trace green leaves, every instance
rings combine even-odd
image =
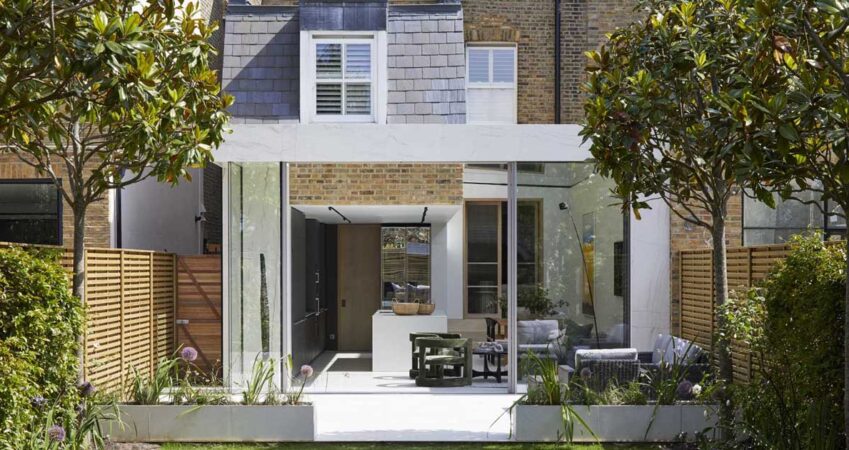
[[[133,0],[97,1],[80,9],[78,0],[31,0],[0,3],[0,20],[19,30],[18,34],[0,33],[0,53],[0,139],[3,149],[29,161],[36,157],[42,171],[66,179],[80,180],[77,189],[64,192],[83,206],[96,201],[119,182],[115,175],[124,172],[143,173],[174,183],[185,177],[189,167],[205,165],[222,141],[229,117],[226,111],[233,98],[221,93],[216,74],[210,67],[210,55],[216,51],[209,42],[217,27],[198,17],[194,5],[181,10],[183,2],[166,0],[141,4]],[[84,173],[67,174],[64,161],[77,155],[91,162]],[[51,3],[57,11],[74,11],[56,17],[54,31],[45,26]],[[72,131],[76,127],[83,131],[75,146]]]
[[[640,199],[644,196],[659,196],[672,203],[687,203],[720,215],[731,185],[755,186],[762,181],[764,172],[757,169],[766,152],[771,152],[775,133],[766,124],[771,117],[778,117],[787,100],[781,93],[785,89],[770,75],[774,72],[771,35],[755,33],[754,0],[657,0],[644,3],[643,22],[619,29],[599,52],[587,54],[594,64],[585,87],[588,97],[584,107],[586,122],[581,134],[586,141],[592,142],[590,149],[602,175],[611,177],[617,182],[616,195],[635,209],[646,206]],[[761,0],[763,8],[777,0]]]

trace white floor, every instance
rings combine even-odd
[[[328,351],[320,355],[312,364],[317,374],[306,388],[307,400],[316,404],[317,426],[317,439],[323,441],[503,441],[509,440],[510,417],[507,411],[520,395],[508,395],[506,375],[499,384],[493,377],[486,380],[475,378],[472,386],[452,388],[435,388],[417,387],[407,373],[371,372],[371,355],[367,353],[345,353]],[[475,357],[475,369],[482,370],[482,359]]]
[[[406,372],[370,372],[370,353],[344,353],[327,351],[321,354],[312,364],[317,374],[304,390],[308,393],[359,394],[369,393],[381,394],[507,394],[507,376],[502,377],[502,382],[498,383],[492,376],[486,380],[480,377],[474,379],[471,387],[439,388],[418,387]],[[475,357],[475,369],[482,370],[482,358]],[[350,367],[352,370],[343,370]]]
[[[507,411],[519,396],[502,394],[318,394],[310,395],[308,400],[316,405],[317,440],[322,441],[504,441],[509,439],[510,418]]]

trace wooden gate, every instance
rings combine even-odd
[[[176,312],[177,334],[177,346],[193,346],[198,352],[198,357],[195,363],[202,370],[209,372],[215,371],[216,375],[221,376],[222,340],[222,276],[220,255],[199,255],[195,256],[177,256],[178,291]]]

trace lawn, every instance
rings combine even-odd
[[[189,444],[167,444],[162,447],[166,450],[199,450],[203,449],[224,450],[304,450],[308,449],[347,450],[392,450],[396,449],[413,450],[429,450],[440,449],[463,450],[557,450],[567,449],[586,450],[639,450],[658,449],[663,447],[646,445],[639,446],[623,445],[587,445],[547,444],[514,444],[482,443],[478,444],[466,443],[361,443],[292,443],[290,444],[262,445],[258,444],[221,444],[217,445]]]

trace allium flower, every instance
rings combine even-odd
[[[184,347],[181,351],[181,358],[188,362],[192,362],[196,360],[198,353],[196,349],[192,347]]]
[[[314,369],[309,365],[302,365],[300,369],[300,373],[303,378],[306,379],[312,377],[314,373]]]
[[[96,392],[96,389],[90,382],[86,381],[77,386],[81,396],[85,398],[90,397]]]
[[[687,380],[682,380],[678,385],[676,389],[676,394],[678,398],[684,400],[688,400],[692,398],[693,394],[693,384]]]
[[[692,394],[697,397],[698,396],[702,393],[702,386],[698,384],[696,384],[692,386]]]
[[[58,425],[53,425],[48,429],[47,434],[49,439],[54,442],[62,442],[65,440],[66,434],[65,430],[62,426]]]
[[[588,367],[584,367],[580,372],[580,377],[586,379],[590,378],[592,375],[592,370]]]
[[[44,408],[47,404],[47,401],[44,397],[40,396],[36,396],[31,399],[31,405],[33,408],[40,409]]]

